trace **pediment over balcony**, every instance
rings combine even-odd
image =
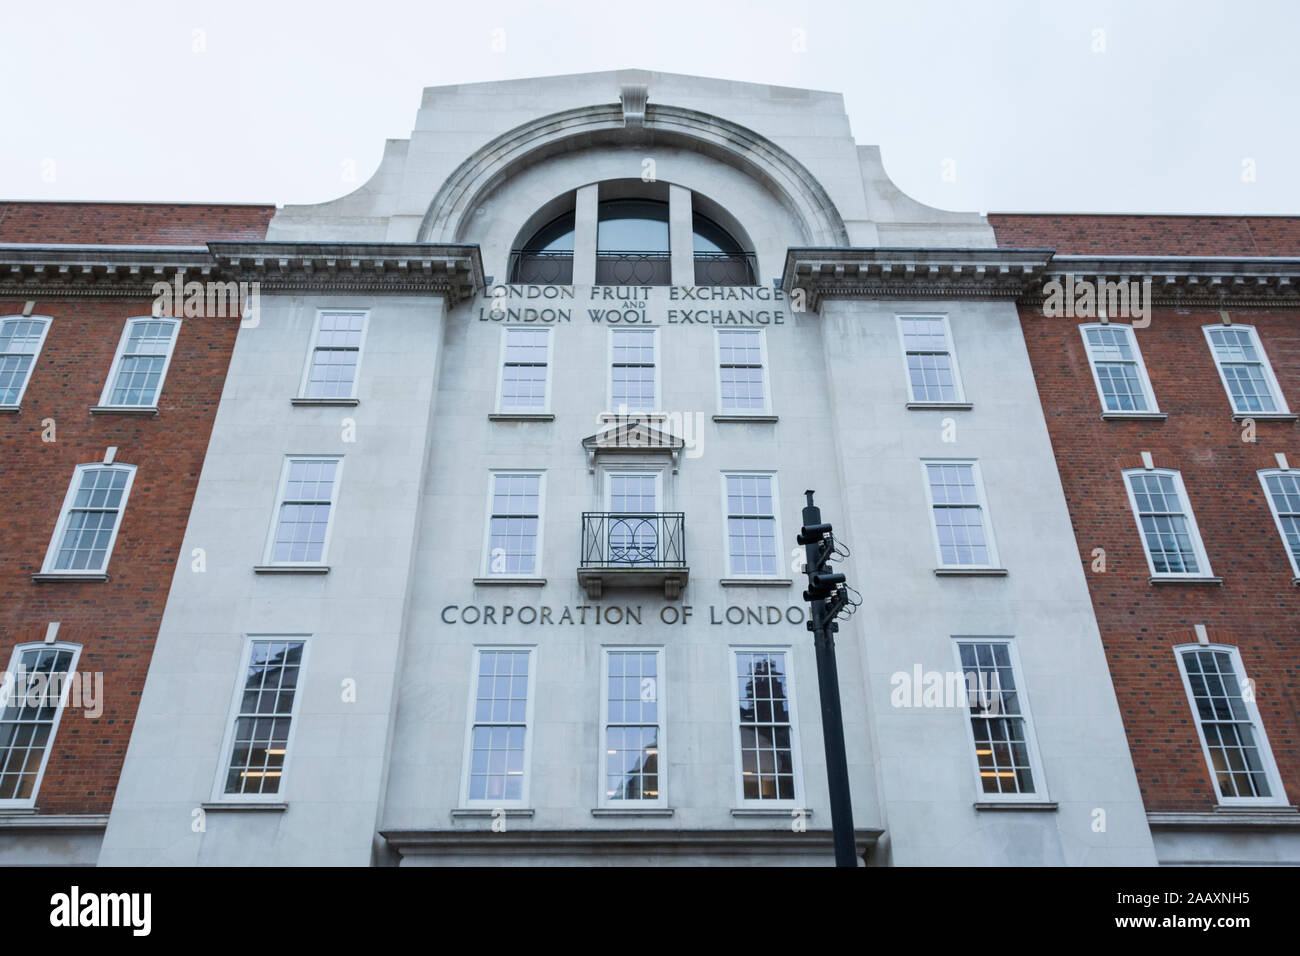
[[[587,456],[589,470],[594,472],[597,460],[603,456],[643,456],[661,454],[671,458],[673,473],[678,471],[684,439],[655,425],[652,421],[638,418],[633,420],[620,420],[613,422],[593,435],[583,439],[582,444]]]

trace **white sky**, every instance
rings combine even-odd
[[[4,54],[0,59],[0,199],[76,199],[303,203],[336,198],[367,179],[379,162],[384,139],[408,136],[424,86],[626,68],[659,70],[842,92],[858,143],[880,144],[887,170],[901,189],[930,206],[977,211],[1106,211],[1300,214],[1300,3],[1295,0],[1039,3],[992,0],[739,3],[716,0],[557,3],[480,0],[453,2],[175,0],[171,2],[9,2],[3,10]],[[493,30],[505,29],[505,52],[492,52]],[[805,30],[806,53],[792,50],[795,29]],[[955,162],[956,181],[942,178],[948,158]],[[1242,181],[1246,160],[1253,161],[1255,182]],[[1097,30],[1104,31],[1104,52],[1093,52]],[[207,49],[194,52],[196,29]],[[356,179],[343,178],[349,160]]]

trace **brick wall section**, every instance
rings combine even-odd
[[[1172,647],[1195,642],[1194,624],[1206,624],[1211,642],[1236,646],[1256,687],[1256,702],[1291,803],[1300,803],[1300,593],[1256,472],[1276,466],[1275,451],[1300,466],[1300,428],[1293,422],[1257,422],[1255,443],[1244,443],[1201,328],[1221,321],[1217,311],[1155,309],[1150,327],[1135,331],[1160,409],[1169,415],[1162,422],[1104,421],[1076,319],[1045,318],[1037,308],[1021,306],[1022,325],[1132,754],[1147,808],[1153,811],[1208,811],[1218,802]],[[1300,255],[1300,218],[991,216],[1000,245],[1048,247],[1063,253],[1254,255]],[[1214,573],[1224,579],[1222,587],[1148,584],[1150,574],[1121,472],[1141,465],[1141,451],[1150,451],[1156,466],[1180,470]],[[1232,321],[1256,327],[1283,391],[1293,409],[1300,405],[1300,312],[1230,310]],[[1105,549],[1106,572],[1092,572],[1093,548]]]
[[[80,202],[0,202],[0,243],[19,243],[174,245],[203,245],[209,240],[262,240],[276,209],[274,205]]]
[[[78,670],[104,674],[103,715],[93,720],[68,707],[62,719],[36,801],[41,813],[108,813],[171,581],[237,329],[238,319],[183,319],[155,417],[89,413],[98,403],[126,317],[149,314],[150,302],[38,301],[34,313],[54,318],[19,413],[0,415],[0,545],[0,656],[7,667],[14,645],[44,639],[47,622],[60,621],[59,639],[83,645]],[[102,460],[108,446],[117,446],[116,461],[138,467],[104,583],[32,583],[30,574],[40,571],[75,465]],[[42,441],[42,419],[54,418],[57,441]],[[23,303],[0,300],[0,316],[21,312]]]
[[[988,216],[1000,246],[1020,248],[1051,248],[1062,254],[1095,255],[1266,256],[1300,257],[1300,217],[1274,216],[1235,217],[1188,216],[1011,214],[995,213]]]

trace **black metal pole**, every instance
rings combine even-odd
[[[813,632],[817,666],[820,700],[836,866],[853,868],[858,865],[855,843],[847,762],[833,635],[838,628],[834,621],[829,620],[825,599],[812,600],[808,628]],[[820,510],[813,503],[813,491],[807,491],[807,505],[803,510],[803,525],[809,527],[821,524]],[[810,570],[815,559],[815,547],[809,546],[807,553]]]

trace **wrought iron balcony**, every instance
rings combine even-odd
[[[572,285],[573,267],[573,252],[534,252],[515,250],[510,255],[509,275],[511,283],[546,285]]]
[[[669,252],[651,251],[605,250],[597,254],[595,282],[601,285],[671,285],[671,258]]]
[[[697,253],[694,256],[695,285],[700,286],[755,286],[757,273],[756,258],[752,253]]]
[[[666,599],[673,600],[679,598],[688,578],[689,570],[686,564],[684,514],[679,512],[643,513],[583,512],[582,517],[582,549],[577,575],[590,600],[599,599],[605,587],[662,588]]]

